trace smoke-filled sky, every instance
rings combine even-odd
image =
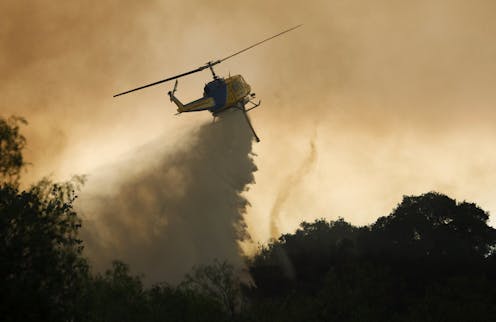
[[[390,212],[403,196],[437,190],[460,200],[474,201],[491,213],[496,213],[496,62],[495,21],[496,2],[492,0],[434,0],[404,1],[385,0],[249,1],[118,1],[2,0],[0,4],[0,105],[2,117],[14,114],[26,117],[30,124],[24,129],[28,142],[26,157],[32,164],[25,176],[26,184],[50,173],[56,179],[68,179],[72,173],[93,175],[149,142],[157,143],[157,150],[172,155],[189,143],[199,127],[212,121],[208,113],[174,115],[175,109],[166,95],[172,83],[112,99],[115,93],[194,68],[210,60],[222,57],[287,28],[302,23],[303,27],[223,63],[216,68],[219,75],[242,74],[262,101],[262,106],[250,113],[262,142],[254,145],[255,183],[244,195],[250,202],[246,219],[247,228],[254,242],[264,242],[270,237],[271,223],[282,232],[292,231],[302,220],[343,217],[355,224],[367,224]],[[211,75],[206,71],[180,80],[177,95],[186,102],[198,97]],[[301,178],[291,179],[315,152],[315,159]],[[270,214],[277,204],[277,224],[270,221]],[[283,203],[275,204],[281,194],[287,194]],[[146,169],[148,161],[144,160],[137,166]],[[114,174],[125,178],[127,171]]]

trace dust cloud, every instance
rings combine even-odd
[[[240,269],[243,263],[239,243],[248,237],[243,218],[248,202],[242,195],[253,182],[253,173],[256,169],[251,155],[252,135],[240,111],[231,111],[223,114],[214,122],[205,124],[187,138],[171,152],[161,151],[165,137],[151,143],[134,152],[134,156],[118,164],[101,169],[100,175],[91,176],[78,204],[85,219],[83,226],[83,238],[88,256],[97,270],[107,268],[111,260],[118,259],[129,264],[134,272],[143,273],[147,282],[166,281],[172,283],[178,282],[194,265],[211,263],[212,259],[227,260]],[[109,194],[104,193],[111,184]]]

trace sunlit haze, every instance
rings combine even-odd
[[[196,142],[200,127],[213,121],[208,113],[186,113],[175,117],[175,107],[166,95],[174,84],[168,83],[116,98],[111,97],[116,93],[192,69],[298,24],[302,27],[218,65],[216,70],[219,75],[242,74],[263,104],[249,113],[262,142],[253,144],[254,181],[243,194],[249,204],[244,217],[251,240],[242,244],[247,252],[268,241],[274,234],[294,231],[301,222],[342,217],[356,225],[365,225],[390,212],[403,196],[438,191],[457,199],[474,202],[491,214],[496,214],[496,83],[495,0],[423,0],[410,2],[353,0],[347,1],[161,1],[125,2],[113,0],[91,1],[21,1],[5,0],[0,3],[0,107],[2,116],[17,115],[25,117],[30,124],[22,129],[27,139],[26,160],[31,163],[22,179],[25,186],[48,175],[57,180],[67,180],[74,174],[88,174],[88,185],[82,192],[82,200],[113,194],[121,181],[135,180],[136,173],[152,169],[163,155],[173,156]],[[177,96],[185,102],[201,97],[204,84],[211,79],[210,72],[205,71],[179,80]],[[146,149],[146,156],[124,170],[119,167],[141,150]],[[91,206],[81,204],[85,216],[92,218]],[[114,220],[120,217],[117,210],[113,215]],[[136,237],[141,225],[136,224]]]

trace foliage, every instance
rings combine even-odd
[[[185,279],[180,286],[181,289],[202,295],[215,301],[228,314],[233,317],[240,307],[241,303],[241,294],[240,281],[234,270],[234,267],[225,261],[221,262],[215,259],[212,265],[205,265],[194,267],[192,273],[186,275]]]
[[[337,262],[344,262],[354,255],[354,246],[359,228],[353,226],[341,219],[329,222],[321,219],[311,223],[303,222],[294,234],[287,234],[282,236],[267,247],[261,249],[250,266],[250,271],[257,286],[255,291],[268,296],[275,296],[284,294],[295,288],[307,292],[314,292],[324,278],[330,267]]]
[[[12,117],[6,120],[0,117],[0,279],[2,283],[2,292],[0,296],[0,315],[3,321],[65,321],[73,319],[77,309],[79,296],[88,272],[88,266],[82,255],[82,242],[77,235],[82,223],[73,209],[77,189],[82,185],[84,178],[76,177],[67,183],[55,184],[45,179],[28,189],[20,192],[18,185],[21,170],[25,165],[22,152],[26,142],[20,131],[19,125],[28,123],[22,118]]]
[[[404,318],[404,321],[486,321],[493,319],[496,315],[496,308],[494,304],[496,299],[496,293],[495,282],[480,274],[463,274],[434,283],[428,286],[423,296],[412,301]]]
[[[119,261],[114,261],[111,268],[103,274],[97,274],[89,278],[83,292],[81,305],[83,309],[79,317],[83,321],[103,321],[108,322],[117,321],[193,321],[197,322],[204,321],[222,321],[228,319],[220,304],[214,299],[201,292],[188,287],[173,287],[163,283],[154,285],[149,289],[144,288],[141,277],[137,275],[132,275],[127,265]]]
[[[139,321],[146,311],[144,297],[144,291],[142,282],[140,276],[130,276],[129,266],[119,261],[112,262],[112,268],[107,270],[104,274],[97,274],[88,279],[82,298],[86,310],[80,313],[85,314],[84,320],[91,321]]]
[[[75,198],[74,182],[63,184],[53,184],[45,180],[26,191],[19,191],[17,187],[11,184],[5,184],[0,187],[0,278],[3,282],[3,290],[1,302],[1,314],[7,321],[12,320],[34,321],[47,320],[53,321],[66,320],[70,317],[77,301],[78,293],[88,268],[85,260],[81,257],[82,243],[77,236],[81,223],[72,207]]]
[[[230,320],[221,306],[216,300],[206,296],[205,294],[181,288],[170,286],[162,283],[153,286],[147,293],[148,308],[150,309],[147,321],[162,321],[185,322],[217,321],[221,322]]]
[[[24,137],[20,133],[20,125],[27,124],[27,121],[23,118],[14,116],[7,119],[0,117],[0,182],[18,183],[21,170],[25,165],[22,153],[23,148],[25,147],[26,141]]]
[[[284,235],[261,250],[251,262],[250,268],[256,287],[247,293],[253,308],[247,316],[257,316],[256,320],[311,321],[486,321],[494,312],[496,277],[494,273],[496,261],[494,250],[496,243],[495,229],[487,225],[488,214],[472,203],[458,202],[444,195],[432,192],[419,196],[407,196],[390,215],[380,218],[373,224],[367,227],[355,227],[341,220],[328,222],[322,220],[301,224],[300,229],[293,234]]]
[[[374,246],[391,253],[392,256],[400,256],[400,252],[407,259],[415,260],[419,258],[436,258],[444,260],[468,260],[488,255],[495,244],[495,230],[487,225],[488,214],[474,204],[465,202],[459,203],[445,195],[431,192],[418,197],[405,197],[391,215],[379,218],[372,228],[378,241],[383,243]]]

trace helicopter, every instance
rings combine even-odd
[[[237,52],[221,59],[207,62],[207,63],[193,70],[148,84],[119,93],[112,97],[116,97],[170,81],[175,80],[174,88],[167,93],[171,102],[175,103],[177,107],[177,111],[176,115],[187,112],[210,111],[214,117],[229,109],[237,109],[242,111],[247,123],[251,130],[256,141],[260,141],[247,114],[248,110],[249,111],[261,105],[261,101],[255,102],[256,94],[251,92],[251,88],[241,75],[230,76],[226,78],[220,77],[216,74],[212,67],[265,42],[291,31],[303,25],[298,25],[256,43]],[[203,97],[188,103],[184,104],[174,95],[177,89],[179,78],[205,70],[209,69],[212,74],[213,80],[206,84],[204,88]],[[247,107],[248,102],[252,105]]]

